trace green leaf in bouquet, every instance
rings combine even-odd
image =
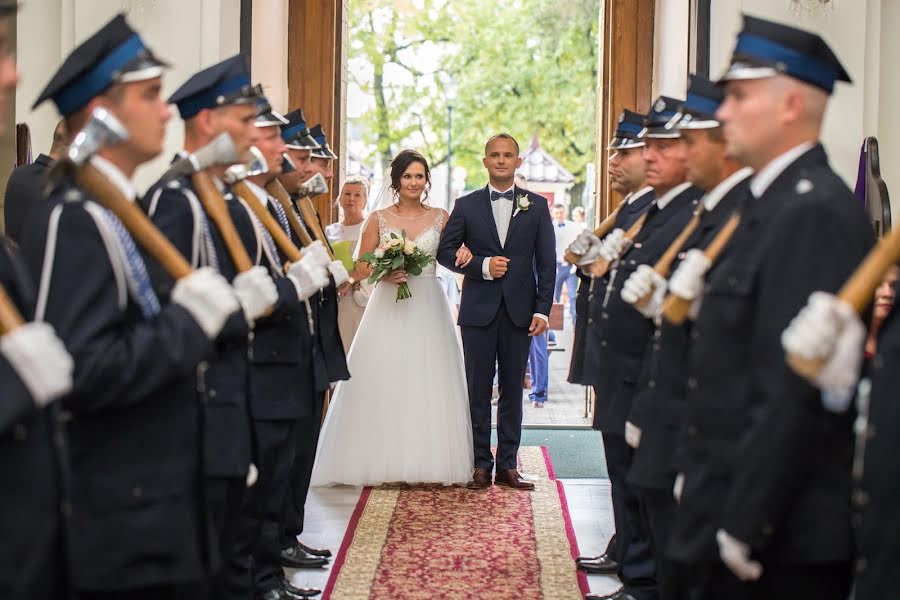
[[[395,257],[392,262],[390,268],[393,270],[399,269],[404,263],[404,257],[401,253],[401,255]]]
[[[415,264],[410,264],[406,269],[408,273],[414,276],[421,275],[423,269],[421,265]]]

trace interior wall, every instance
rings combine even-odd
[[[48,151],[58,114],[50,101],[37,110],[31,111],[31,105],[69,52],[125,7],[130,24],[137,30],[154,53],[171,64],[173,68],[163,77],[163,94],[167,96],[198,70],[239,51],[240,43],[240,0],[155,0],[151,2],[143,0],[30,0],[22,4],[17,23],[17,33],[19,42],[18,63],[23,78],[16,94],[16,121],[30,123],[34,154]],[[159,158],[139,169],[135,179],[140,189],[145,189],[157,178],[176,150],[182,146],[183,128],[175,110],[168,126],[165,151]]]
[[[654,59],[652,94],[653,98],[663,95],[683,99],[686,94],[689,67],[690,47],[689,49],[691,4],[690,0],[657,0],[655,24],[654,47]]]

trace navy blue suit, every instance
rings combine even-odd
[[[514,199],[526,194],[531,204],[529,210],[513,210],[505,245],[501,243],[492,210],[489,192],[487,187],[458,199],[442,235],[438,253],[438,263],[465,276],[458,322],[462,332],[475,453],[475,467],[492,470],[494,463],[490,448],[491,416],[491,395],[495,364],[497,364],[499,389],[497,471],[515,469],[521,430],[523,381],[530,342],[528,329],[535,313],[550,315],[556,270],[555,237],[546,199],[521,188],[514,188]],[[499,279],[486,280],[482,273],[484,258],[502,255],[510,259],[506,274]],[[455,266],[455,253],[463,242],[475,256],[465,268]],[[509,202],[501,197],[497,202]]]

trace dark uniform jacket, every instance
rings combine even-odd
[[[251,431],[249,409],[249,389],[248,326],[242,312],[233,314],[216,340],[214,356],[199,364],[196,373],[196,385],[203,409],[203,459],[205,476],[216,478],[242,478],[246,476],[251,460]],[[189,177],[184,176],[163,185],[158,183],[151,187],[141,202],[143,208],[162,232],[191,264],[195,268],[209,265],[210,261],[201,250],[205,248],[201,218],[204,213],[199,199]],[[218,229],[212,221],[206,218],[219,272],[231,282],[238,273]],[[156,288],[165,302],[174,282],[155,262],[150,268]]]
[[[294,421],[299,418],[316,414],[315,383],[324,377],[320,372],[317,376],[316,365],[322,365],[314,359],[316,348],[314,343],[315,315],[311,311],[310,303],[299,300],[295,286],[283,273],[283,267],[288,261],[279,248],[274,262],[266,251],[262,238],[246,219],[255,243],[251,247],[251,257],[256,257],[256,263],[267,267],[274,278],[279,294],[279,299],[271,315],[256,321],[251,348],[251,386],[252,390],[251,411],[254,419]],[[266,195],[268,211],[278,220],[273,203],[278,201]],[[249,214],[249,210],[238,202],[234,205]]]
[[[71,417],[68,424],[72,475],[72,570],[76,588],[87,590],[116,590],[124,587],[135,588],[199,579],[204,573],[201,551],[199,484],[199,410],[193,376],[197,364],[208,356],[213,347],[201,328],[184,308],[172,303],[147,320],[123,281],[124,262],[117,252],[109,253],[96,216],[98,205],[67,177],[57,183],[40,215],[34,214],[22,251],[32,273],[41,274],[38,308],[59,334],[75,361],[73,392],[62,400]],[[46,294],[46,306],[42,308],[42,294]]]
[[[67,470],[63,436],[57,403],[38,411],[27,388],[11,365],[0,355],[0,384],[2,391],[0,398],[0,598],[32,598],[42,578],[55,578],[61,594],[67,586],[68,574],[64,562],[64,531],[71,509],[66,498]],[[22,267],[8,249],[6,240],[0,240],[0,283],[26,319],[30,317],[33,303],[32,287]]]
[[[873,245],[873,231],[860,204],[829,166],[824,149],[818,145],[803,154],[778,175],[760,198],[750,198],[723,262],[709,277],[691,347],[683,457],[685,485],[668,549],[673,558],[688,561],[717,559],[715,532],[720,527],[747,543],[764,562],[807,564],[848,560],[851,555],[850,508],[851,416],[829,413],[823,408],[818,390],[788,369],[780,340],[782,332],[815,290],[836,291]]]
[[[628,478],[629,482],[640,487],[668,492],[672,490],[676,473],[672,460],[679,428],[682,424],[686,390],[688,353],[692,321],[687,320],[681,325],[675,325],[663,319],[657,326],[646,358],[629,420],[642,430],[640,446],[635,452]],[[744,201],[749,193],[748,180],[745,178],[725,192],[713,209],[702,213],[698,227],[686,241],[680,256],[692,248],[705,248],[732,214]],[[670,272],[678,267],[677,259]]]
[[[572,358],[570,366],[569,382],[593,386],[597,356],[601,347],[599,338],[593,339],[595,333],[599,333],[599,328],[608,277],[594,278],[586,276],[578,269],[580,283],[576,299],[576,319]],[[627,230],[649,207],[656,196],[652,188],[648,188],[629,204],[623,207],[617,215],[613,229],[617,228]]]
[[[654,329],[652,323],[621,298],[622,285],[641,263],[653,265],[684,227],[691,217],[702,192],[699,188],[689,187],[679,193],[660,211],[655,203],[648,209],[647,218],[631,249],[625,253],[611,273],[600,317],[598,356],[596,366],[596,392],[595,425],[604,433],[623,435],[626,420],[630,412],[645,351]]]
[[[7,183],[4,201],[4,209],[5,229],[7,236],[19,244],[23,243],[21,237],[30,213],[35,204],[44,200],[46,195],[45,188],[47,181],[47,173],[53,163],[53,159],[47,155],[41,154],[31,164],[18,167],[12,171]]]
[[[897,466],[900,455],[900,403],[896,394],[900,388],[900,315],[895,308],[882,326],[876,353],[869,366],[872,385],[867,412],[861,407],[860,414],[867,426],[856,437],[856,456],[864,458],[862,474],[855,479],[852,497],[857,546],[855,596],[857,600],[880,600],[890,595],[892,590],[900,589],[900,480]]]

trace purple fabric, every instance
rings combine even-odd
[[[858,173],[857,180],[854,192],[855,195],[865,206],[866,202],[866,144],[866,140],[864,140],[860,151],[860,155],[858,167]]]

